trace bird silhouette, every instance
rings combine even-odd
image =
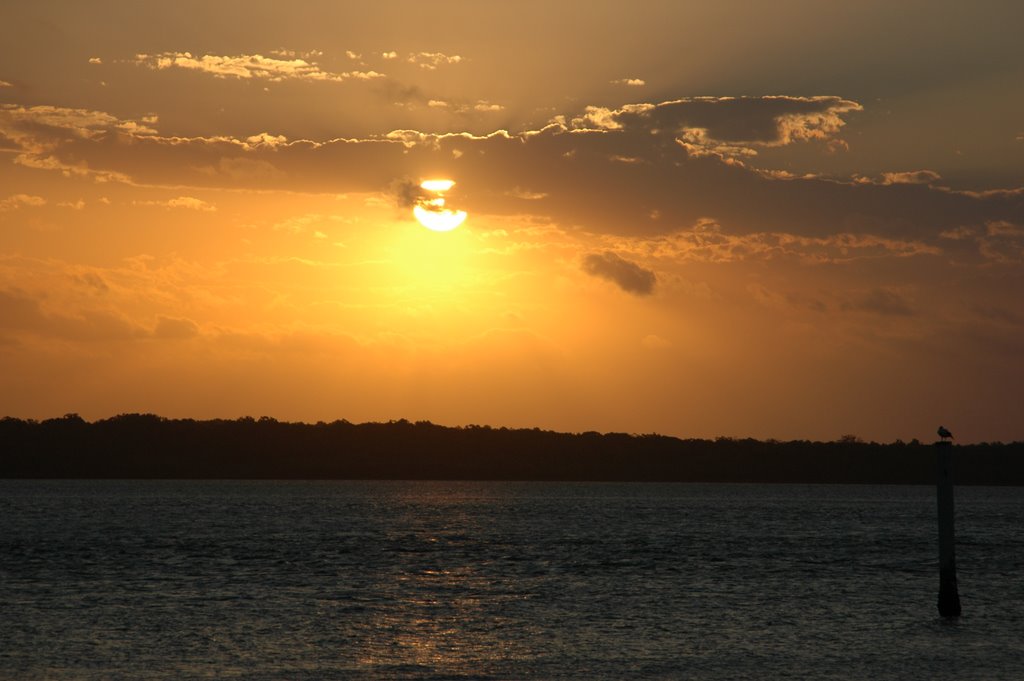
[[[953,434],[947,429],[943,426],[940,425],[937,431],[937,435],[938,434],[942,440],[948,439],[953,439]]]

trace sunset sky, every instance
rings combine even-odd
[[[74,411],[91,420],[132,411],[198,418],[268,415],[283,420],[429,420],[442,424],[792,439],[932,440],[940,422],[964,442],[1024,440],[1024,4],[1019,2],[594,2],[173,2],[5,2],[0,8],[0,415],[43,419]],[[450,232],[426,230],[413,215],[414,205],[441,214],[437,199],[469,216]],[[456,182],[443,195],[419,187],[432,178]]]

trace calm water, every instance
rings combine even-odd
[[[1023,679],[1024,668],[1024,488],[958,488],[957,493],[958,564],[964,617],[943,622],[936,612],[937,573],[934,489],[921,487],[484,483],[319,482],[0,481],[0,679],[463,679]]]

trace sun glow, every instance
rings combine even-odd
[[[454,181],[445,179],[438,179],[434,180],[425,180],[420,185],[422,189],[432,192],[443,192],[449,190],[455,183]]]
[[[467,212],[460,210],[452,210],[446,207],[446,203],[443,193],[451,189],[455,184],[454,180],[442,179],[421,181],[420,187],[425,191],[435,195],[434,198],[422,198],[413,206],[413,213],[419,223],[430,230],[444,232],[453,230],[462,224],[467,218]]]

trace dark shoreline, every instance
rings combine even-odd
[[[0,418],[0,478],[80,479],[483,480],[890,484],[935,484],[935,453],[932,444],[894,442],[887,444],[861,442],[850,436],[834,442],[790,441],[721,438],[709,440],[617,433],[563,433],[533,429],[509,429],[484,426],[446,427],[426,422],[350,423],[346,421],[313,424],[280,422],[269,418],[226,420],[167,419],[149,414],[129,414],[90,423],[74,415],[41,421]],[[1024,442],[954,445],[954,474],[957,485],[1024,485]]]

